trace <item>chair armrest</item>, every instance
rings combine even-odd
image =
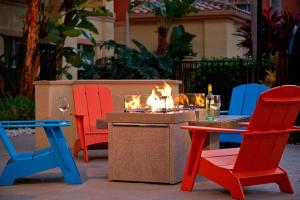
[[[250,131],[248,130],[235,129],[219,128],[210,127],[196,126],[183,126],[181,127],[182,129],[193,130],[191,131],[196,130],[205,132],[214,133],[224,132],[239,133],[247,133]]]
[[[108,129],[108,122],[107,122],[104,120],[96,120],[96,128],[99,129]]]
[[[300,132],[300,126],[293,126],[294,129],[299,129]]]
[[[61,123],[62,121],[69,122],[71,121],[69,120],[59,120],[47,119],[45,120],[23,120],[7,121],[0,121],[1,124],[11,125],[16,124],[16,125],[19,124],[32,124],[47,123]]]
[[[250,132],[250,131],[242,133],[240,134],[245,135],[263,135],[278,134],[282,134],[295,132],[299,132],[300,129],[298,128],[292,127],[292,128],[280,130],[275,130],[259,131],[254,131]]]
[[[30,120],[26,121],[22,120],[24,121],[0,121],[0,127],[5,128],[33,128],[42,127],[46,128],[46,127],[50,128],[55,127],[60,127],[71,126],[70,121],[68,120]]]
[[[228,115],[228,110],[222,110],[224,111],[220,111],[220,114],[224,115]]]
[[[74,113],[70,113],[70,115],[74,115],[76,117],[80,117],[89,116],[86,114]]]
[[[248,126],[249,124],[249,122],[239,122],[239,125],[242,126]]]

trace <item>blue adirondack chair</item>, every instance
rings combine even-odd
[[[72,184],[81,184],[81,178],[69,149],[62,131],[60,127],[70,126],[69,121],[55,120],[38,120],[36,121],[0,121],[0,138],[8,152],[10,158],[7,163],[0,177],[0,185],[6,185],[4,186],[12,185],[16,179],[27,176],[46,170],[54,168],[59,167],[64,177],[65,183]],[[39,127],[43,127],[50,143],[50,147],[40,150],[36,152],[20,153],[17,152],[5,131],[5,128],[35,128]]]
[[[253,112],[257,102],[259,95],[263,92],[271,88],[262,84],[252,83],[248,83],[250,84],[244,84],[233,88],[232,92],[231,99],[228,111],[221,111],[221,114],[236,115],[252,115]],[[235,143],[240,144],[243,137],[239,134],[227,133],[221,133],[220,136],[220,140],[221,144],[224,143]]]

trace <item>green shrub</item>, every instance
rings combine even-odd
[[[34,101],[23,96],[19,96],[15,97],[6,96],[1,98],[0,99],[0,120],[31,120],[35,119],[35,105]]]

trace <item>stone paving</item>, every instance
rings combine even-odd
[[[0,200],[75,200],[79,199],[92,200],[127,200],[138,200],[142,199],[149,200],[197,200],[202,199],[207,200],[211,199],[213,200],[218,199],[222,200],[231,199],[229,192],[228,192],[214,183],[204,178],[198,178],[193,192],[184,192],[180,190],[180,184],[173,185],[141,183],[115,182],[107,181],[107,150],[97,151],[96,150],[91,153],[91,158],[89,163],[83,163],[82,154],[75,160],[84,183],[80,185],[70,185],[64,184],[63,179],[60,173],[59,169],[54,169],[28,177],[20,179],[12,186],[6,187],[0,187]],[[282,200],[300,200],[300,145],[297,146],[287,145],[281,164],[289,173],[295,192],[294,194],[290,194],[280,193],[276,184],[271,184],[248,187],[244,187],[247,200],[267,199]],[[31,151],[34,147],[34,135],[22,135],[24,136],[13,137],[12,139],[16,147],[20,151]],[[5,166],[8,156],[3,146],[2,142],[0,142],[0,171]]]

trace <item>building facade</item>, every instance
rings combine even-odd
[[[15,55],[18,44],[23,34],[24,20],[26,15],[27,7],[27,0],[0,0],[0,57],[1,61],[6,63],[7,67],[15,67]],[[94,34],[96,41],[99,42],[114,39],[114,17],[106,16],[101,16],[97,17],[91,17],[91,22],[95,25],[98,30],[99,34]],[[86,48],[92,47],[89,41],[83,37],[77,38],[69,38],[65,41],[65,45],[71,47],[76,48],[80,51],[81,49]],[[48,2],[50,7],[52,7],[54,11],[52,13],[51,18],[55,20],[59,14],[59,5],[61,5],[62,0],[49,0]],[[98,5],[102,5],[107,7],[114,14],[114,2],[108,2],[104,0],[101,0],[96,2]],[[96,59],[107,54],[107,52],[98,50],[100,49],[96,48],[96,58],[91,58],[91,62]],[[77,68],[72,67],[70,71],[72,75],[73,79],[77,79]],[[96,1],[91,0],[92,4]]]
[[[245,19],[250,19],[250,13],[244,10],[238,8],[232,4],[219,1],[196,1],[195,7],[200,11],[190,14],[186,17],[175,21],[174,25],[183,24],[186,31],[197,36],[193,39],[192,46],[194,51],[198,54],[194,59],[199,59],[205,57],[227,57],[244,56],[245,50],[237,46],[240,38],[234,34]],[[149,50],[154,51],[157,46],[157,40],[158,36],[156,31],[157,27],[157,20],[150,10],[142,6],[134,7],[129,14],[129,31],[126,31],[126,12],[123,11],[123,15],[117,16],[115,26],[115,40],[121,43],[126,43],[126,37],[137,40],[146,46]],[[122,10],[120,8],[127,9],[126,1],[121,1],[124,3],[115,5],[115,10]]]

